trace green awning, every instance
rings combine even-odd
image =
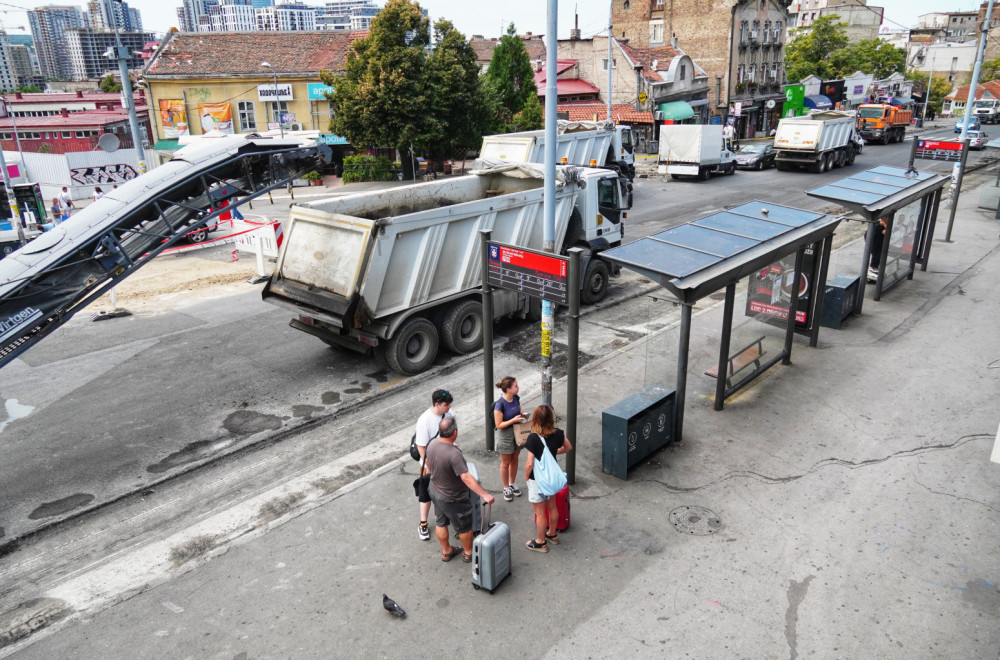
[[[694,115],[694,110],[687,102],[681,101],[675,101],[673,102],[661,103],[658,107],[662,120],[669,120],[678,121],[690,118]]]
[[[178,139],[166,139],[157,141],[153,147],[153,151],[160,151],[171,152],[175,151],[179,148],[178,143]]]

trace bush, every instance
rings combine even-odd
[[[387,157],[378,157],[363,155],[345,157],[344,162],[342,179],[344,183],[367,181],[388,181],[396,179],[400,164],[390,161]]]
[[[303,175],[302,178],[307,181],[318,181],[321,177],[318,171],[314,170]]]

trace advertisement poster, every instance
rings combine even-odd
[[[169,139],[190,135],[187,121],[186,112],[183,100],[177,99],[178,100],[160,99],[159,104],[160,118],[164,137]]]
[[[805,113],[803,112],[805,93],[805,86],[801,84],[796,85],[788,85],[785,89],[785,94],[786,100],[783,105],[782,112],[782,116],[787,117],[794,117]]]
[[[760,320],[782,326],[787,322],[795,273],[794,268],[795,254],[791,254],[749,276],[746,316],[758,316]],[[803,329],[808,328],[808,311],[811,305],[813,282],[814,259],[813,250],[810,248],[805,251],[803,262],[804,271],[800,279],[799,294],[796,313],[796,327]]]
[[[910,264],[915,243],[919,219],[922,208],[923,199],[918,199],[904,208],[897,210],[895,215],[887,253],[885,273],[885,281],[893,281],[908,276],[910,271]]]
[[[227,103],[198,103],[198,111],[202,132],[206,133],[213,130],[230,134],[234,133],[231,108],[231,104]]]

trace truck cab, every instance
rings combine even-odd
[[[982,123],[991,124],[997,123],[997,116],[1000,109],[1000,99],[980,99],[975,102],[972,115],[979,119]]]
[[[617,156],[614,160],[618,165],[623,175],[627,176],[630,180],[635,178],[635,167],[634,144],[631,127],[627,125],[617,124],[615,127],[615,135],[612,146]]]

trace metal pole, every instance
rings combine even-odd
[[[972,75],[959,141],[963,143],[963,151],[961,159],[953,168],[953,186],[951,194],[951,205],[945,241],[951,242],[951,233],[960,193],[968,148],[968,132],[972,109],[976,98],[975,93],[981,71],[984,51],[989,31],[994,0],[989,0],[984,23],[980,26],[981,34],[977,57]]]
[[[799,295],[799,290],[802,274],[801,272],[804,259],[804,247],[801,247],[796,253],[790,303],[789,304],[789,317],[786,326],[784,353],[782,364],[786,366],[791,365],[790,359],[795,328],[796,322],[796,317]]]
[[[482,273],[482,298],[483,344],[484,404],[486,412],[486,417],[484,427],[486,451],[493,451],[495,442],[493,432],[494,422],[490,402],[492,402],[494,361],[493,348],[493,311],[492,288],[488,281],[488,246],[491,235],[491,230],[480,230],[481,244],[480,254]]]
[[[122,45],[118,23],[114,11],[111,11],[111,17],[115,27],[116,51],[122,83],[123,102],[128,113],[131,132],[138,161],[140,174],[147,172],[141,133],[139,129],[138,119],[136,114],[131,83],[128,72],[128,50]]]
[[[568,354],[566,432],[574,446],[573,450],[566,455],[566,469],[569,485],[575,484],[575,459],[579,439],[577,435],[578,359],[579,334],[580,282],[580,265],[582,248],[571,248],[569,252],[569,295]]]
[[[613,61],[612,46],[613,32],[612,17],[613,1],[609,5],[608,34],[608,59],[607,68],[608,72],[607,103],[607,118],[610,122],[612,118],[612,75]]]
[[[918,142],[919,140],[917,136],[913,136],[908,162],[907,171],[914,169],[914,165],[915,161]]]
[[[284,138],[283,126],[278,116],[279,102],[278,98],[279,98],[277,78],[276,69],[266,61],[261,63],[261,66],[271,69],[273,74],[273,82],[274,98],[272,102],[274,103],[272,114],[272,119],[274,119],[274,123],[278,123],[281,137]]]
[[[925,100],[922,117],[926,121],[929,99],[933,82],[933,75],[936,56],[936,50],[932,56],[932,63],[928,80],[927,88],[925,92]],[[912,167],[912,160],[911,165]]]
[[[22,225],[17,203],[9,176],[2,146],[0,146],[0,170],[2,170],[2,176],[9,207],[12,213],[12,224],[16,229],[18,236],[19,243],[23,246],[27,241]]]
[[[675,418],[674,429],[674,442],[682,442],[683,422],[686,393],[686,381],[692,312],[692,306],[682,303],[680,331],[678,350],[678,359],[676,379]]]
[[[731,283],[726,286],[722,332],[720,341],[718,366],[714,410],[719,411],[723,410],[726,393],[728,370],[728,357],[730,352],[732,321],[734,306],[736,283]]]
[[[558,0],[547,0],[546,63],[545,134],[543,252],[555,253],[555,214],[556,210],[555,177],[557,126],[557,51],[558,47],[557,36]],[[551,302],[542,300],[541,338],[541,354],[542,374],[541,385],[543,405],[552,405],[552,384],[551,339],[554,328],[554,306]]]

